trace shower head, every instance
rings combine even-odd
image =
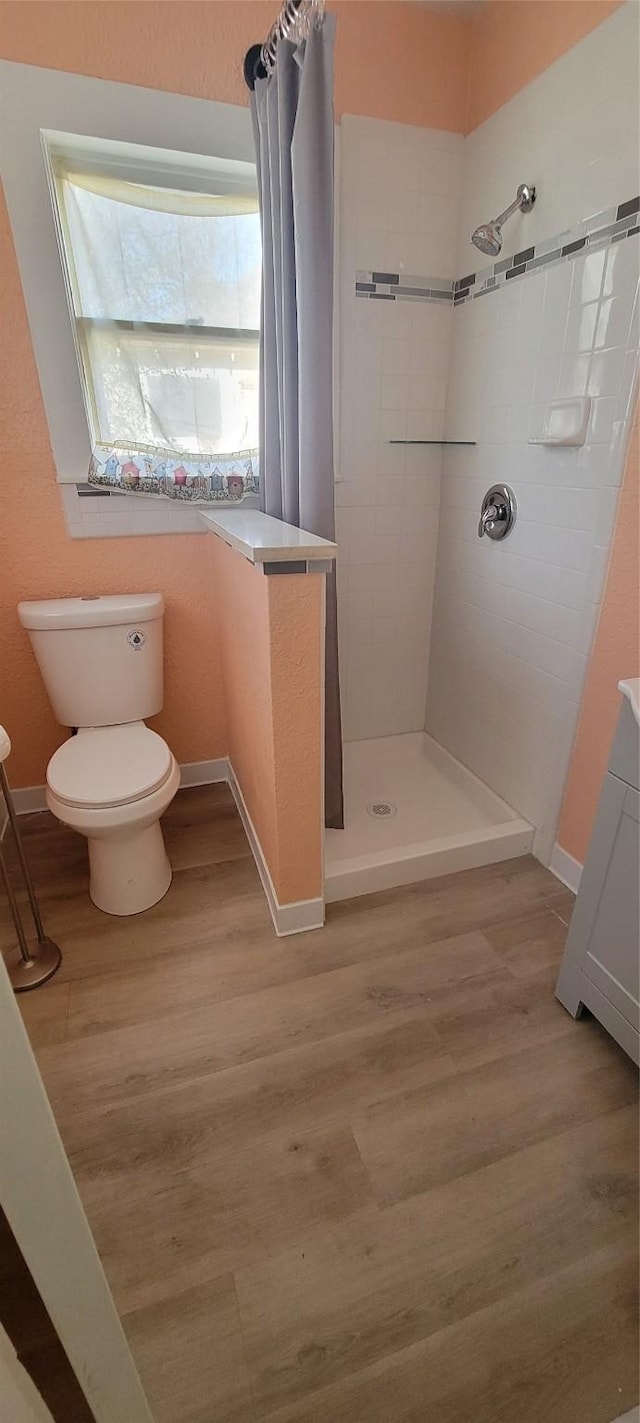
[[[501,250],[502,244],[501,230],[496,221],[485,225],[481,225],[474,231],[471,241],[480,251],[490,256],[497,256]]]
[[[523,184],[518,187],[516,199],[495,219],[486,224],[481,225],[472,233],[471,241],[480,251],[490,256],[498,256],[502,246],[502,224],[516,211],[529,212],[535,203],[536,188]]]

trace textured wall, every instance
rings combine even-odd
[[[43,783],[47,760],[66,733],[54,722],[25,633],[18,626],[14,605],[21,598],[161,589],[167,598],[165,710],[156,723],[181,763],[227,754],[218,654],[218,611],[209,595],[206,535],[77,541],[66,534],[9,226],[3,206],[0,216],[0,269],[3,273],[3,340],[0,352],[0,410],[4,443],[0,581],[1,650],[0,721],[6,722],[15,746],[10,772],[15,786]],[[244,104],[248,101],[240,67],[247,46],[265,34],[277,7],[276,0],[224,0],[214,3],[46,3],[0,4],[0,54],[9,59]],[[357,2],[338,5],[337,106],[414,122],[460,128],[464,103],[464,25],[409,4]]]
[[[265,576],[215,536],[209,536],[208,552],[213,574],[210,587],[221,605],[221,654],[230,759],[263,850],[280,904],[313,898],[322,894],[321,787],[322,627],[323,578],[313,575]]]
[[[0,393],[3,441],[0,601],[2,668],[0,720],[5,720],[17,746],[10,766],[15,786],[43,782],[47,759],[64,735],[54,722],[25,636],[17,624],[14,605],[19,598],[161,588],[167,599],[166,639],[167,651],[166,708],[157,723],[180,761],[219,756],[227,751],[217,649],[217,611],[201,592],[208,587],[204,535],[79,542],[68,539],[63,523],[47,430],[5,211],[0,216],[0,264],[3,274],[3,342],[0,351]],[[247,100],[240,67],[247,45],[265,34],[279,0],[186,0],[182,3],[93,2],[13,3],[0,4],[0,53],[8,59],[244,104]],[[338,25],[336,90],[337,110],[460,131],[464,128],[469,22],[397,0],[337,0]],[[550,14],[559,8],[602,17],[606,4],[564,6],[536,5],[536,26],[556,28]],[[477,71],[493,61],[484,32],[475,32],[481,65],[471,56],[474,86],[481,81]],[[498,6],[495,12],[513,24],[517,7],[523,25],[528,0]],[[516,87],[531,76],[524,67],[504,66]],[[490,90],[496,106],[507,97],[495,74]],[[536,52],[547,64],[556,53],[538,44]],[[576,35],[566,28],[563,43],[573,43]]]
[[[471,30],[466,132],[470,132],[600,24],[623,0],[490,0],[473,18]]]
[[[491,0],[472,21],[402,0],[330,0],[329,8],[338,14],[336,58],[336,111],[465,132],[474,128],[600,23],[623,0]],[[278,8],[278,0],[117,0],[29,0],[4,0],[0,5],[0,52],[9,59],[240,104],[248,102],[241,70],[245,49],[265,36]]]
[[[637,409],[628,452],[618,511],[616,528],[601,611],[589,665],[580,719],[569,771],[557,837],[559,845],[580,863],[584,863],[620,706],[619,680],[640,676],[640,598],[638,584],[640,561],[639,513],[640,497],[640,416]]]
[[[222,681],[227,729],[227,750],[274,880],[277,875],[277,829],[275,795],[275,768],[273,744],[269,630],[268,579],[214,535],[208,535],[207,554],[211,572],[208,588],[212,600],[221,607],[220,634]]]
[[[5,207],[0,215],[0,269],[3,273],[3,341],[0,356],[0,422],[4,443],[0,537],[0,642],[2,665],[0,684],[0,721],[8,728],[14,747],[9,767],[13,786],[44,783],[47,760],[67,734],[54,720],[28,640],[17,619],[16,604],[21,599],[161,590],[165,597],[165,709],[151,724],[164,735],[180,763],[224,755],[227,748],[220,680],[217,616],[210,595],[209,565],[205,556],[209,535],[77,541],[66,535],[24,306]]]
[[[132,0],[34,1],[10,0],[0,5],[0,52],[8,59],[244,105],[249,101],[241,69],[247,47],[264,39],[278,9],[279,0],[157,0],[153,4]],[[462,131],[465,112],[468,23],[448,14],[437,14],[405,0],[331,0],[329,8],[338,14],[335,91],[337,116],[349,112]]]
[[[271,683],[278,847],[277,890],[281,903],[314,898],[322,894],[323,791],[322,720],[324,693],[323,640],[324,606],[324,577],[312,574],[268,577],[270,614]]]

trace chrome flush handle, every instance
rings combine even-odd
[[[502,540],[510,531],[514,524],[516,516],[516,503],[514,494],[510,487],[502,484],[496,484],[487,491],[482,501],[478,530],[478,537],[482,538],[485,534],[493,540]]]

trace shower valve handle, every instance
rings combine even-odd
[[[478,530],[478,537],[482,538],[486,534],[491,540],[501,540],[509,533],[515,521],[516,515],[516,507],[515,496],[509,486],[502,484],[496,484],[487,491],[482,501]]]
[[[487,507],[482,509],[478,526],[478,537],[482,537],[486,533],[491,533],[491,529],[495,521],[499,519],[500,515],[498,507],[492,503]]]

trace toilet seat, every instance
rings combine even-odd
[[[173,757],[165,741],[142,722],[116,726],[82,729],[55,752],[47,767],[47,785],[58,800],[68,805],[93,809],[105,809],[133,803],[150,795],[164,785],[172,773]]]

